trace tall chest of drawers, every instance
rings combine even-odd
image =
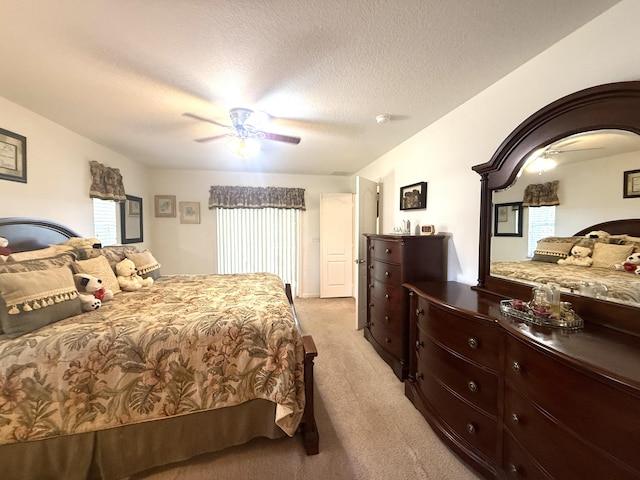
[[[402,287],[402,283],[425,280],[446,281],[446,237],[442,235],[420,236],[378,235],[367,234],[367,319],[363,334],[380,355],[390,366],[399,379],[404,379],[408,371],[408,327],[409,305],[408,294]]]

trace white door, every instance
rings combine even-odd
[[[320,210],[320,227],[321,271],[320,294],[321,298],[338,297],[349,297],[353,295],[353,270],[352,266],[353,252],[353,195],[349,193],[330,193],[321,195]]]
[[[377,183],[362,177],[356,176],[355,191],[355,243],[357,249],[355,262],[357,266],[356,281],[356,329],[363,328],[366,323],[367,304],[367,283],[366,260],[367,256],[366,249],[366,240],[363,233],[377,233],[377,212],[378,206]]]

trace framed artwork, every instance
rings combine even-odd
[[[179,202],[180,218],[180,223],[185,224],[200,224],[200,202]]]
[[[523,236],[523,202],[509,202],[511,203],[494,204],[494,236],[521,237]]]
[[[624,172],[624,177],[623,198],[629,198],[640,197],[640,170],[632,170]]]
[[[154,197],[155,201],[155,217],[176,217],[176,195],[157,195]]]
[[[507,222],[508,220],[508,211],[507,206],[503,205],[498,205],[497,208],[497,221],[500,222]]]
[[[400,210],[426,209],[427,186],[427,182],[420,182],[412,185],[405,186],[400,189]]]
[[[26,174],[26,137],[0,128],[0,179],[27,183]]]
[[[131,199],[129,198],[126,199],[127,209],[127,214],[130,216],[140,216],[141,200],[139,197],[132,197]]]

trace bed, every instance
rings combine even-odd
[[[640,276],[628,272],[615,269],[615,265],[621,265],[630,254],[640,252],[640,219],[626,219],[601,223],[590,226],[569,237],[551,237],[540,240],[532,260],[492,262],[490,266],[491,276],[531,284],[557,283],[564,291],[584,293],[585,284],[589,295],[624,304],[633,305],[640,305]],[[593,264],[589,267],[573,265],[559,265],[556,260],[570,255],[570,248],[574,245],[588,246],[592,251]],[[586,237],[593,232],[601,232],[602,237],[594,238]]]
[[[30,298],[16,306],[0,298],[2,332],[0,336],[0,470],[2,479],[49,478],[82,479],[88,478],[119,479],[154,467],[184,460],[261,437],[301,436],[308,455],[318,453],[318,434],[313,411],[313,362],[317,352],[312,338],[301,333],[289,287],[273,274],[259,273],[238,275],[163,275],[139,291],[118,293],[96,310],[67,316],[27,332],[12,333],[9,310],[21,311],[25,318],[48,318],[47,310],[76,307],[64,280],[57,280],[51,298]],[[38,219],[12,218],[0,219],[0,236],[8,239],[12,252],[40,250],[80,235],[57,223]],[[62,274],[79,264],[77,250],[56,254],[51,259],[17,261],[0,273],[0,286],[17,285],[22,281]],[[75,263],[59,265],[71,258]],[[107,250],[91,248],[92,252]]]

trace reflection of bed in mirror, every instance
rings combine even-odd
[[[622,264],[629,254],[640,252],[640,219],[614,221],[592,225],[568,237],[555,237],[540,240],[547,246],[551,245],[551,252],[537,252],[532,259],[517,261],[491,261],[490,272],[492,276],[525,283],[532,285],[551,283],[556,283],[566,292],[583,294],[609,301],[634,305],[640,304],[640,275],[615,269],[614,264]],[[557,259],[566,257],[571,245],[585,245],[594,252],[603,252],[598,258],[592,254],[594,264],[590,266],[568,265],[558,264]],[[586,238],[587,233],[601,231],[611,234],[609,238]],[[601,244],[596,251],[595,243]],[[552,245],[558,245],[555,250]]]

